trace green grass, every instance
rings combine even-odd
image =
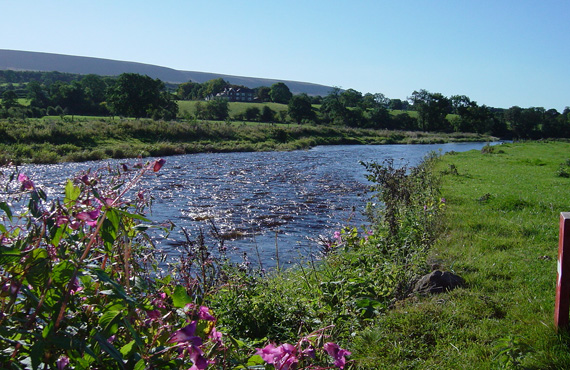
[[[430,255],[430,262],[462,276],[467,281],[467,287],[445,294],[429,297],[412,297],[396,304],[394,309],[377,321],[373,327],[358,335],[355,342],[356,354],[369,368],[469,369],[521,368],[528,369],[570,369],[569,341],[567,335],[558,335],[553,328],[553,314],[555,290],[559,213],[570,210],[570,179],[558,175],[561,166],[567,166],[570,155],[570,144],[559,142],[535,142],[520,144],[504,144],[484,153],[476,151],[445,156],[438,169],[444,174],[442,193],[447,202],[446,230]]]
[[[439,143],[453,141],[484,141],[490,138],[471,134],[437,134],[308,125],[252,123],[238,122],[176,121],[171,122],[144,120],[109,118],[94,119],[82,116],[67,116],[20,120],[12,119],[0,120],[0,163],[12,161],[16,163],[49,163],[69,161],[80,161],[110,158],[122,158],[142,156],[163,156],[202,152],[261,151],[306,149],[318,145],[413,143]]]
[[[246,109],[250,107],[258,107],[261,111],[265,105],[267,106],[276,112],[285,111],[289,110],[287,104],[271,103],[256,103],[234,102],[229,102],[229,111],[230,117],[245,113]],[[179,111],[179,115],[183,116],[186,113],[193,115],[195,114],[195,107],[198,101],[178,101]],[[198,102],[203,105],[208,102],[203,101]]]

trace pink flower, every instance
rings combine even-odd
[[[335,231],[334,234],[333,238],[339,240],[340,242],[341,238],[341,233],[339,231]]]
[[[204,306],[200,306],[198,314],[198,319],[203,320],[210,321],[214,321],[216,320],[214,316],[211,315],[208,307]]]
[[[97,218],[98,218],[100,214],[100,209],[95,209],[97,210],[81,212],[76,215],[76,218],[80,220],[84,221],[90,226],[95,227],[97,224]]]
[[[334,359],[334,365],[338,367],[339,369],[343,369],[346,363],[345,355],[346,357],[352,354],[348,351],[341,348],[336,344],[332,342],[327,342],[323,347],[326,352]]]
[[[209,364],[208,360],[204,357],[204,354],[201,349],[194,345],[190,345],[188,348],[188,354],[190,359],[193,363],[193,366],[188,370],[202,370],[207,369],[207,368]]]
[[[296,347],[290,344],[285,343],[277,347],[271,344],[257,350],[257,354],[261,356],[264,361],[270,364],[274,364],[275,369],[285,370],[294,369],[299,360],[296,356]]]
[[[179,343],[188,342],[193,345],[198,346],[202,345],[202,338],[195,336],[195,333],[197,322],[193,320],[190,324],[175,332],[171,336],[168,341],[170,343]]]
[[[22,183],[21,184],[22,190],[33,190],[34,188],[34,184],[28,177],[28,176],[22,173],[21,172],[18,176],[18,181]]]
[[[57,368],[58,370],[62,370],[66,368],[70,361],[68,357],[64,355],[63,354],[56,362]]]
[[[222,344],[222,333],[220,332],[214,327],[211,331],[209,335],[209,338],[215,343]]]
[[[162,167],[165,163],[166,162],[165,159],[161,158],[162,159],[159,159],[154,162],[153,169],[154,172],[158,172]]]
[[[159,310],[148,310],[150,311],[146,311],[147,316],[152,320],[156,320],[160,318],[161,316],[161,314]]]

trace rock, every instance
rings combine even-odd
[[[449,291],[465,285],[464,279],[459,276],[449,272],[444,272],[440,270],[435,270],[419,279],[415,285],[413,291],[414,293],[429,294],[441,293],[445,291]]]

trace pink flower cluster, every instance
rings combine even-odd
[[[295,369],[300,361],[304,358],[315,358],[315,349],[310,343],[306,348],[302,349],[302,344],[309,341],[306,339],[302,339],[297,346],[292,345],[287,343],[277,346],[269,344],[263,348],[258,349],[257,353],[266,363],[274,365],[276,370],[291,370]],[[346,356],[351,355],[351,352],[341,348],[336,344],[332,342],[328,342],[322,347],[328,355],[332,357],[334,361],[334,365],[340,369],[343,369],[346,364]]]
[[[179,358],[189,357],[193,364],[188,370],[205,370],[211,362],[205,356],[201,347],[203,344],[203,339],[195,333],[199,319],[202,320],[215,322],[215,317],[210,314],[209,308],[205,306],[201,306],[196,310],[194,305],[190,304],[185,307],[191,309],[187,313],[190,315],[196,315],[198,320],[194,320],[181,329],[173,332],[168,341],[170,343],[177,343],[180,350]],[[222,334],[213,327],[208,336],[209,339],[213,342],[221,344],[221,340]]]

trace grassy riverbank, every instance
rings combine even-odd
[[[233,122],[181,121],[166,122],[162,121],[109,119],[67,118],[59,118],[11,120],[0,120],[0,163],[11,161],[18,163],[51,163],[71,161],[75,162],[111,158],[131,158],[139,156],[164,156],[202,152],[265,151],[306,149],[318,145],[359,144],[386,144],[401,143],[408,144],[439,143],[455,141],[487,141],[493,139],[486,136],[459,133],[449,134],[361,129],[323,126]]]
[[[430,297],[412,297],[397,303],[393,309],[356,338],[356,352],[370,368],[394,368],[489,369],[504,368],[545,369],[570,369],[569,341],[567,335],[557,335],[553,328],[553,322],[559,213],[570,210],[569,188],[570,144],[558,142],[534,142],[501,145],[482,152],[470,152],[444,156],[437,169],[443,174],[442,196],[446,198],[446,228],[430,253],[429,263],[461,275],[467,281],[467,287],[452,292]]]

